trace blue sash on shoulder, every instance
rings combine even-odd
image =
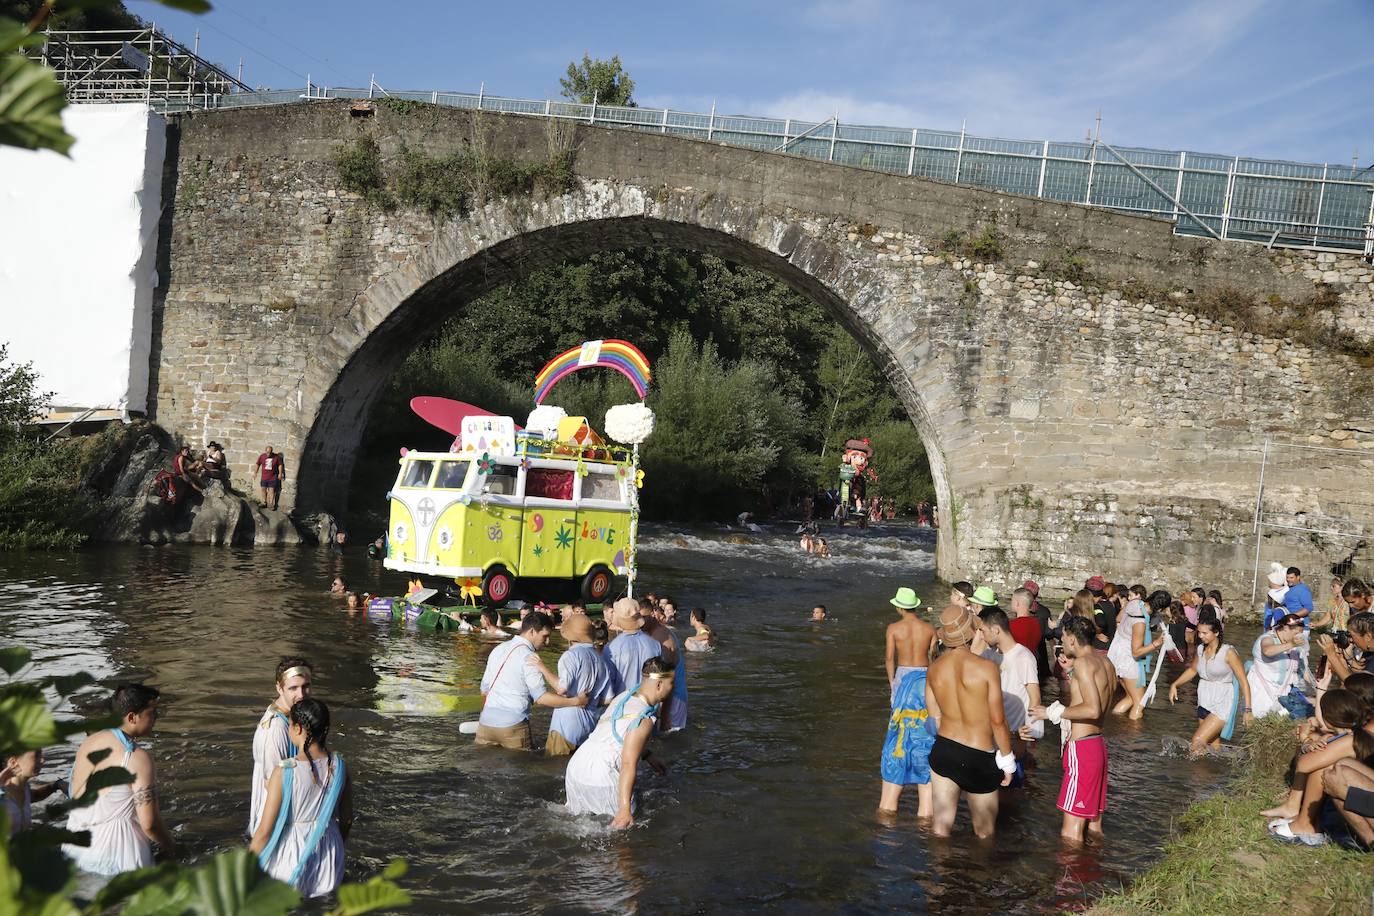
[[[1232,700],[1227,720],[1221,735],[1222,740],[1230,740],[1233,736],[1236,723],[1241,691],[1239,680],[1232,672]]]
[[[278,813],[270,838],[259,858],[260,867],[265,871],[270,860],[290,819],[290,810],[293,794],[294,771],[296,764],[294,759],[281,761],[280,766],[282,770],[282,795]]]
[[[1153,653],[1148,653],[1144,657],[1136,659],[1137,667],[1137,687],[1142,688],[1147,687],[1153,660]],[[1143,643],[1148,642],[1151,634],[1151,629],[1148,616],[1142,619],[1144,626]],[[1133,631],[1134,622],[1129,623]]]
[[[332,820],[334,811],[346,780],[346,772],[343,757],[336,752],[332,756],[334,767],[334,775],[321,806],[313,831],[303,848],[302,854],[288,882],[294,886],[300,878],[306,864],[314,854],[317,847]]]
[[[617,728],[617,722],[625,707],[629,698],[635,694],[642,682],[635,684],[621,699],[611,711],[611,728],[612,734],[617,743],[624,746],[625,736]],[[658,709],[657,705],[649,706],[638,714],[627,730],[632,732],[640,722],[656,713]]]

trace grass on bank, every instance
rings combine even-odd
[[[1284,787],[1283,777],[1295,745],[1293,722],[1270,717],[1259,721],[1244,736],[1249,755],[1229,789],[1192,805],[1176,822],[1177,836],[1163,848],[1163,858],[1121,892],[1099,899],[1091,914],[1226,913],[1344,914],[1369,912],[1374,881],[1374,854],[1346,851],[1333,843],[1319,848],[1286,845],[1267,835],[1267,820],[1257,813],[1275,803]]]

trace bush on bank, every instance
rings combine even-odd
[[[1374,881],[1374,855],[1342,849],[1334,843],[1319,848],[1283,844],[1267,835],[1267,820],[1258,813],[1273,804],[1284,789],[1284,776],[1295,746],[1294,722],[1269,716],[1258,721],[1244,736],[1248,755],[1231,785],[1190,807],[1176,822],[1177,835],[1164,847],[1162,859],[1120,892],[1098,900],[1092,914],[1301,913],[1368,913]]]

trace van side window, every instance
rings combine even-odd
[[[609,501],[620,501],[621,497],[619,482],[615,476],[607,474],[591,473],[582,480],[582,498]]]
[[[401,487],[426,487],[434,467],[434,462],[426,460],[416,460],[408,463],[405,474],[402,480]]]
[[[495,465],[488,474],[483,475],[481,492],[485,494],[500,495],[512,495],[516,492],[517,478],[517,468],[512,466]]]
[[[451,460],[440,461],[439,471],[433,487],[439,489],[462,489],[469,464],[469,461]]]
[[[544,468],[531,468],[526,475],[526,497],[533,497],[564,500],[572,500],[574,473],[570,470],[560,470]]]

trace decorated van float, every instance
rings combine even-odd
[[[463,592],[498,608],[520,593],[562,583],[574,587],[586,603],[601,604],[611,595],[620,576],[625,577],[627,594],[633,592],[640,489],[644,481],[637,448],[653,430],[653,414],[643,402],[650,379],[649,364],[641,352],[624,340],[588,341],[550,360],[535,379],[535,406],[523,430],[509,417],[480,413],[469,405],[432,398],[416,399],[412,406],[430,422],[457,434],[449,452],[403,451],[391,492],[385,568],[420,576],[455,580]],[[596,366],[614,369],[630,379],[641,401],[608,409],[604,429],[614,445],[602,440],[584,417],[569,417],[562,409],[542,404],[558,381],[575,371]]]

